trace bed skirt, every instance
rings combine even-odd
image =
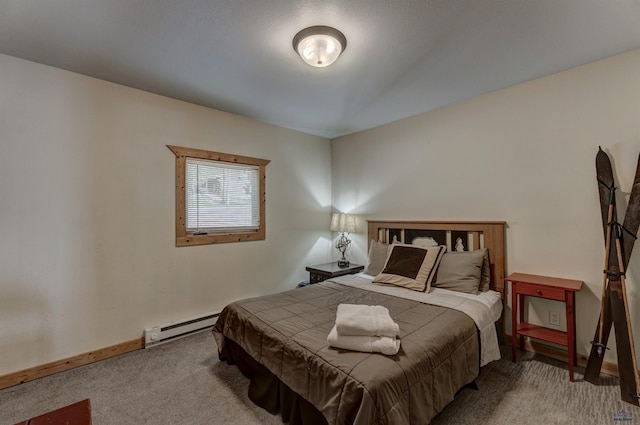
[[[292,425],[324,425],[328,423],[323,414],[310,403],[283,383],[264,366],[254,359],[232,340],[226,338],[225,346],[219,356],[220,360],[232,365],[236,365],[245,376],[250,379],[248,395],[253,403],[274,415],[280,413],[283,422]]]

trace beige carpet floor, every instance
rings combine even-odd
[[[218,362],[215,343],[210,332],[203,332],[148,350],[140,350],[6,389],[0,391],[0,425],[9,425],[86,398],[91,398],[93,425],[112,425],[147,424],[160,425],[241,424],[281,424],[281,420],[252,404],[247,397],[248,382],[236,367]],[[478,379],[479,390],[464,388],[445,410],[432,421],[433,425],[502,424],[544,425],[567,424],[640,424],[640,408],[619,401],[618,379],[603,375],[599,386],[582,381],[582,369],[577,367],[575,383],[569,382],[566,364],[524,352],[517,363],[512,363],[506,349],[503,359],[486,366]]]

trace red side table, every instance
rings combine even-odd
[[[513,273],[503,280],[512,282],[512,361],[516,363],[517,335],[530,337],[568,347],[569,380],[574,382],[574,366],[577,360],[576,343],[575,293],[582,288],[583,281],[519,273]],[[525,296],[530,296],[565,302],[567,331],[565,332],[525,322],[524,317],[523,304]],[[524,350],[524,338],[520,337],[520,349]]]

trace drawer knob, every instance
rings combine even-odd
[[[536,289],[536,293],[540,295],[542,292],[540,289]]]

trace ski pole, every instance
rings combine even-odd
[[[611,229],[613,225],[612,221],[615,208],[615,186],[608,187],[603,181],[598,180],[600,184],[602,184],[609,188],[610,191],[605,242],[605,255],[603,273],[603,279],[601,301],[601,306],[599,322],[598,341],[592,341],[592,344],[597,346],[597,352],[599,356],[603,355],[604,351],[607,347],[603,343],[603,335],[604,319],[605,305],[608,277],[609,257],[611,245],[611,239],[612,233]]]

